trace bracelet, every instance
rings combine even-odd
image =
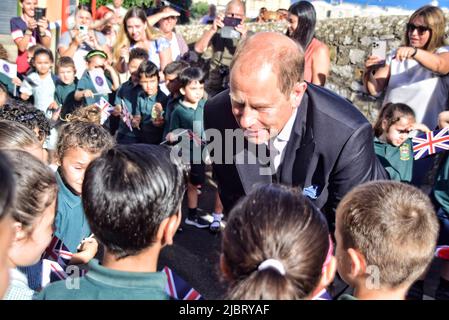
[[[416,48],[414,48],[415,50],[411,56],[410,57],[410,58],[414,58],[416,55],[418,51],[418,48],[414,47]]]

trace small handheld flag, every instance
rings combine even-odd
[[[194,289],[184,280],[171,270],[169,267],[165,266],[162,271],[166,274],[167,278],[167,282],[166,291],[169,296],[175,299],[180,300],[204,300],[201,295]]]
[[[102,97],[98,103],[95,104],[100,108],[101,112],[101,118],[100,123],[103,124],[104,124],[111,114],[113,112],[114,108],[107,100]]]
[[[413,143],[414,161],[449,149],[449,128],[443,128],[443,129],[421,134],[411,139]]]
[[[131,132],[133,131],[132,126],[132,122],[131,124],[132,118],[132,116],[127,107],[123,99],[121,100],[122,108],[122,119],[127,126],[130,130]]]
[[[104,95],[111,93],[111,89],[110,89],[103,70],[98,68],[96,68],[96,69],[89,71],[89,75],[97,93],[106,94]]]
[[[0,59],[0,72],[12,79],[17,77],[17,66],[16,64],[12,64],[4,60]]]

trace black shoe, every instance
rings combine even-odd
[[[418,280],[412,285],[407,294],[406,299],[407,300],[423,300],[424,290],[424,281],[422,280]]]
[[[185,220],[185,224],[194,226],[201,229],[208,228],[209,228],[210,223],[206,220],[200,216],[196,215],[198,216],[188,216]]]

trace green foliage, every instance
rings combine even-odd
[[[198,19],[207,14],[209,5],[208,4],[207,2],[196,2],[191,8],[191,14],[194,19]]]

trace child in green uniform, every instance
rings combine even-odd
[[[95,86],[89,72],[97,69],[101,69],[108,72],[112,80],[112,83],[107,77],[106,79],[108,83],[109,88],[113,91],[117,90],[119,86],[119,79],[118,75],[115,70],[107,61],[108,56],[105,52],[98,50],[93,50],[88,53],[86,57],[87,65],[87,69],[79,81],[77,86],[77,90],[75,93],[75,101],[82,101],[86,105],[91,105],[96,103],[100,101],[102,97],[108,101],[108,95],[106,94],[101,95],[96,92]]]
[[[400,103],[388,103],[381,110],[377,121],[374,127],[374,146],[375,152],[381,163],[388,173],[392,180],[404,182],[411,182],[413,169],[413,156],[412,143],[409,137],[409,133],[414,130],[418,130],[426,132],[430,130],[425,125],[416,123],[414,111],[407,105]]]
[[[142,91],[138,98],[136,112],[133,118],[133,126],[140,130],[140,142],[151,144],[159,144],[162,140],[164,121],[163,116],[167,101],[167,97],[159,88],[159,72],[155,64],[149,61],[145,61],[140,64],[138,71],[139,83],[142,89]]]
[[[76,101],[74,96],[77,88],[78,81],[75,76],[76,70],[74,62],[72,58],[68,57],[61,57],[58,61],[57,67],[58,77],[55,86],[56,86],[55,93],[55,100],[59,107],[61,107],[61,112],[60,117],[63,118],[68,114],[72,112],[82,104]]]
[[[65,281],[58,281],[46,287],[37,298],[48,300],[165,300],[170,299],[166,292],[167,278],[163,272],[157,272],[158,257],[163,248],[173,244],[173,238],[181,220],[181,204],[184,192],[186,173],[182,164],[177,160],[170,157],[171,150],[167,146],[151,145],[132,145],[119,145],[104,153],[90,165],[86,173],[83,188],[83,203],[86,215],[93,232],[105,248],[101,263],[95,259],[89,262],[89,271],[80,279],[77,291],[67,287]]]
[[[167,140],[174,142],[178,140],[176,134],[184,130],[189,130],[191,136],[191,140],[188,147],[184,146],[182,154],[188,153],[191,164],[191,169],[187,191],[188,201],[188,216],[184,223],[201,228],[209,228],[210,223],[203,218],[197,213],[198,199],[198,188],[204,183],[205,177],[205,166],[202,157],[202,153],[203,147],[201,142],[204,136],[203,113],[205,101],[203,100],[204,92],[204,74],[200,68],[195,67],[191,67],[184,70],[179,76],[181,98],[174,107],[170,121],[170,132],[167,136]]]
[[[128,70],[131,76],[129,80],[123,83],[118,90],[115,99],[115,111],[112,116],[120,116],[122,109],[122,101],[125,104],[130,114],[136,114],[137,102],[138,97],[141,93],[142,89],[139,83],[139,77],[137,71],[141,63],[148,60],[148,52],[144,49],[140,48],[136,48],[131,50],[129,57]],[[126,144],[137,143],[139,142],[137,134],[136,134],[138,130],[131,131],[125,123],[126,122],[120,120],[117,137],[117,142],[121,144]]]

